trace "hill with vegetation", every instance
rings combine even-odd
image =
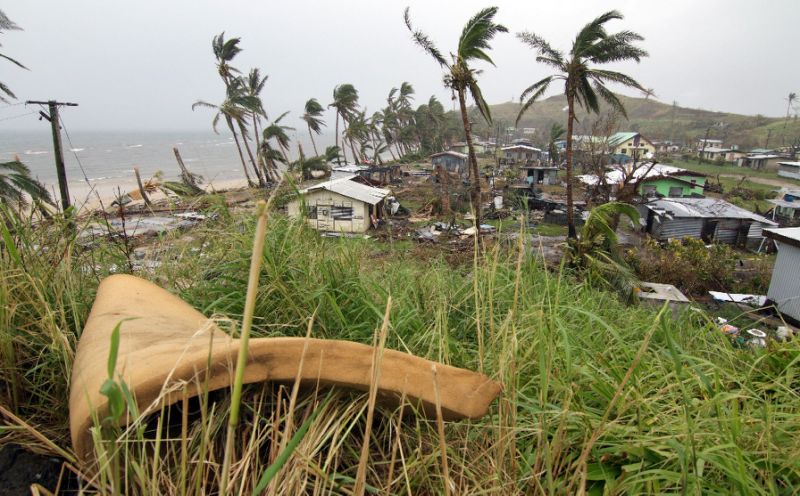
[[[618,130],[638,131],[652,140],[675,140],[690,144],[698,138],[703,138],[708,130],[709,139],[723,139],[726,145],[734,144],[744,149],[769,146],[775,147],[800,143],[800,121],[793,112],[787,122],[783,117],[752,116],[723,112],[718,112],[672,105],[649,98],[641,98],[618,95],[627,110],[628,118],[620,117],[617,123]],[[550,127],[556,123],[566,126],[566,98],[562,95],[556,95],[534,104],[515,127],[519,128],[536,128],[535,141],[544,143],[548,139]],[[514,125],[521,106],[519,102],[508,102],[490,106],[494,123],[492,134]],[[577,112],[579,123],[576,127],[576,134],[588,134],[592,124],[599,116],[588,116],[581,110]],[[480,130],[484,133],[489,133],[488,127],[484,125]],[[602,105],[603,112],[608,112],[608,106]]]

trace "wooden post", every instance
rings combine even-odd
[[[186,184],[191,186],[195,186],[195,183],[193,177],[186,167],[183,161],[179,151],[176,147],[173,147],[173,151],[180,169],[181,169],[181,176],[183,180]]]
[[[138,186],[141,195],[146,205],[150,207],[151,203],[143,186],[140,175],[138,167],[134,167],[134,171]]]
[[[70,207],[70,201],[64,161],[61,140],[58,109],[55,101],[51,100],[48,103],[55,159],[55,163],[59,185],[62,206],[62,210],[65,211]]]
[[[62,206],[62,211],[66,211],[70,204],[69,194],[61,141],[58,106],[78,106],[74,103],[58,102],[54,100],[45,101],[26,101],[26,105],[29,104],[48,105],[49,116],[40,111],[40,115],[50,121],[52,133],[55,161]]]

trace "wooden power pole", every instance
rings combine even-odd
[[[70,205],[70,201],[62,147],[59,118],[59,106],[79,106],[75,103],[63,102],[58,102],[53,99],[48,101],[26,101],[26,105],[29,104],[48,105],[49,115],[41,111],[40,112],[41,117],[47,119],[51,124],[55,161],[61,199],[62,209],[65,212]]]

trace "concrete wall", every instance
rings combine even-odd
[[[773,271],[770,286],[767,295],[771,300],[775,301],[779,311],[796,320],[800,320],[800,249],[785,243],[777,242],[779,250]]]
[[[372,205],[326,190],[318,190],[305,195],[306,208],[311,214],[316,206],[316,219],[306,217],[308,224],[321,231],[348,232],[365,232],[371,227],[370,214]],[[300,198],[288,203],[287,212],[290,218],[298,218],[302,215]],[[343,208],[353,208],[352,218],[348,220],[336,218]]]

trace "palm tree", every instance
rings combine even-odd
[[[262,102],[260,95],[264,88],[265,84],[268,79],[268,74],[262,77],[259,68],[251,69],[245,82],[245,88],[247,96],[253,99],[254,108],[251,112],[253,127],[253,132],[256,150],[260,150],[259,127],[261,117],[268,118]]]
[[[26,195],[30,197],[33,202],[39,204],[43,202],[52,205],[54,205],[50,195],[45,187],[37,180],[31,177],[30,169],[20,161],[16,156],[13,161],[0,163],[0,203],[12,205],[15,207],[22,207],[27,205]]]
[[[228,128],[233,136],[243,168],[248,185],[252,187],[256,185],[252,180],[247,168],[239,138],[234,126],[234,122],[242,121],[245,117],[245,112],[243,108],[237,105],[230,99],[226,99],[222,104],[218,105],[199,100],[192,105],[192,111],[199,107],[213,109],[217,111],[212,121],[212,129],[218,134],[217,127],[221,118],[224,118]],[[256,177],[260,177],[259,173]]]
[[[266,186],[266,178],[252,152],[249,141],[250,139],[247,128],[246,119],[249,114],[253,119],[254,133],[257,133],[257,128],[258,116],[265,115],[260,97],[251,95],[251,90],[249,86],[250,82],[240,77],[237,77],[232,79],[228,88],[228,99],[232,105],[239,107],[239,117],[233,120],[237,125],[247,154],[258,179],[260,187]],[[259,71],[255,68],[255,74],[251,73],[257,81],[260,77]],[[256,135],[255,141],[258,145],[258,139]]]
[[[787,110],[784,125],[782,136],[782,142],[785,138],[786,129],[788,122],[789,118],[791,109],[793,105],[797,100],[797,94],[794,92],[789,92],[787,99]]]
[[[566,131],[563,126],[559,123],[553,123],[550,129],[550,135],[548,147],[548,151],[550,159],[551,164],[558,162],[558,152],[555,145],[555,142],[561,140],[563,136]]]
[[[451,61],[448,62],[426,34],[412,28],[408,6],[404,13],[405,24],[411,33],[416,44],[431,56],[445,70],[444,85],[458,95],[463,127],[469,151],[469,160],[473,186],[472,191],[472,203],[475,213],[476,226],[480,226],[481,216],[481,194],[480,177],[475,153],[472,141],[471,124],[468,118],[466,102],[466,92],[471,95],[480,113],[487,122],[491,122],[490,108],[484,99],[476,78],[480,71],[470,67],[470,63],[480,60],[495,65],[487,52],[490,48],[490,42],[496,34],[509,31],[503,25],[493,22],[498,8],[492,7],[481,10],[470,19],[464,27],[460,36],[456,53],[451,55]]]
[[[313,136],[314,133],[318,135],[322,132],[322,127],[326,125],[321,117],[324,109],[317,99],[311,97],[305,104],[305,111],[301,118],[306,122],[309,134],[315,154],[318,155],[318,153]]]
[[[19,26],[8,18],[2,10],[0,10],[0,35],[3,31],[10,30],[22,30]],[[8,103],[8,100],[1,95],[4,94],[12,99],[16,99],[15,95],[5,83],[0,82],[0,102]],[[5,59],[11,62],[21,68],[27,69],[25,66],[16,60],[0,52],[0,58]]]
[[[647,88],[641,91],[644,96],[645,100],[648,100],[650,96],[651,97],[656,97],[656,95],[653,88]]]
[[[237,69],[231,66],[230,63],[236,55],[243,50],[237,46],[241,40],[238,37],[225,40],[224,31],[212,39],[212,48],[217,64],[218,73],[225,83],[227,88],[234,74],[239,73]]]
[[[335,146],[339,146],[339,118],[341,117],[346,126],[349,119],[358,109],[358,92],[352,84],[346,83],[335,87],[333,91],[333,102],[327,106],[332,107],[336,110]]]
[[[638,224],[639,214],[636,208],[632,205],[620,202],[610,202],[593,208],[582,228],[580,240],[570,243],[569,250],[570,263],[579,270],[586,270],[589,280],[601,284],[617,291],[628,301],[632,299],[637,280],[635,276],[625,260],[619,245],[615,227],[620,216],[627,216],[634,225]]]
[[[625,108],[617,96],[605,86],[609,81],[644,91],[643,87],[634,79],[622,73],[594,68],[594,64],[632,60],[639,61],[648,54],[631,43],[643,40],[641,36],[629,30],[608,35],[603,25],[610,20],[624,18],[618,11],[610,11],[600,16],[583,27],[575,38],[568,58],[553,48],[547,41],[533,33],[523,32],[518,34],[518,38],[539,53],[535,60],[556,69],[557,73],[546,77],[525,89],[520,98],[525,102],[517,117],[517,123],[536,100],[542,96],[553,81],[564,80],[564,91],[567,99],[568,115],[566,140],[567,208],[568,236],[574,240],[577,236],[574,219],[573,188],[573,161],[572,138],[576,103],[589,112],[599,113],[600,98],[627,118]]]
[[[284,112],[268,126],[263,129],[261,147],[261,153],[271,168],[272,174],[277,177],[278,176],[276,162],[288,164],[288,153],[290,142],[291,141],[287,132],[295,129],[281,124],[282,119],[287,116],[290,112]],[[273,139],[278,147],[277,149],[272,146]]]

